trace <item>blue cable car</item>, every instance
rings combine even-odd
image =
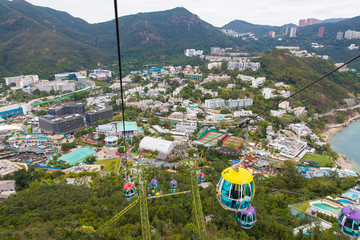
[[[205,182],[205,174],[203,173],[199,173],[198,176],[198,183],[202,183]]]
[[[256,212],[254,207],[250,205],[247,209],[237,212],[237,221],[240,226],[245,229],[251,229],[255,224],[257,220],[256,217]]]
[[[360,209],[359,209],[354,206],[347,206],[343,208],[342,209],[338,216],[338,222],[340,230],[346,235],[350,237],[353,237],[358,238],[360,235],[359,227],[360,221]]]
[[[135,184],[130,182],[129,183],[125,183],[123,187],[124,191],[124,193],[123,191],[125,197],[128,201],[132,201],[130,200],[135,196],[136,192]]]
[[[176,180],[172,180],[170,183],[171,193],[176,193],[177,185],[177,181]]]
[[[250,207],[251,202],[254,197],[255,191],[255,186],[252,174],[246,169],[239,167],[235,165],[235,166],[227,168],[222,172],[222,176],[216,188],[217,193],[217,197],[220,204],[225,210],[238,211],[244,210]]]
[[[150,182],[150,189],[153,190],[157,190],[159,186],[158,181],[156,179],[152,179]]]

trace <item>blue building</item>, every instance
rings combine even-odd
[[[6,118],[14,116],[16,116],[24,114],[23,108],[19,105],[10,105],[12,106],[8,106],[2,107],[0,109],[0,118]]]

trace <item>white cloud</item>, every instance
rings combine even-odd
[[[282,25],[288,23],[293,23],[297,24],[299,19],[311,17],[321,19],[344,17],[353,17],[359,15],[360,1],[356,0],[344,0],[340,1],[336,0],[302,0],[301,2],[288,0],[261,0],[250,2],[235,0],[209,1],[205,0],[134,0],[132,1],[118,1],[119,11],[120,16],[145,12],[165,10],[180,6],[184,7],[204,20],[216,26],[220,27],[235,19],[244,20],[255,24],[274,25]],[[59,10],[65,11],[76,17],[79,17],[91,23],[107,21],[114,19],[114,4],[112,0],[29,0],[27,1],[35,5],[45,6]]]

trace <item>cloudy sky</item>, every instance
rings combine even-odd
[[[184,7],[204,20],[215,26],[220,27],[235,19],[244,20],[255,24],[276,25],[282,25],[288,23],[293,23],[297,24],[299,19],[312,17],[320,19],[354,17],[360,15],[360,0],[354,0],[279,0],[259,0],[255,1],[233,0],[222,0],[220,1],[208,0],[129,0],[127,1],[118,1],[119,11],[120,16],[135,14],[139,12],[147,12],[165,10],[177,7]],[[57,10],[65,11],[76,17],[79,17],[91,23],[103,22],[114,19],[113,0],[26,0],[35,5],[50,7]]]

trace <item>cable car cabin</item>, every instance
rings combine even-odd
[[[217,185],[217,197],[221,206],[226,210],[236,211],[248,209],[250,205],[255,193],[255,185],[252,174],[248,170],[243,168],[237,167],[237,171],[232,168],[234,167],[230,167],[225,169],[222,173],[222,177]]]
[[[170,183],[171,193],[176,193],[177,183],[177,181],[176,180],[172,180]]]
[[[338,222],[340,230],[346,235],[350,237],[359,237],[360,233],[359,231],[360,217],[360,209],[357,208],[353,206],[347,206],[343,208],[342,209],[338,217]]]
[[[158,181],[156,179],[152,179],[150,182],[150,189],[153,190],[157,190],[159,186]]]
[[[126,183],[127,184],[124,184],[123,188],[124,190],[124,194],[125,198],[129,201],[134,197],[136,193],[136,189],[134,183]]]
[[[252,206],[248,206],[250,207],[245,210],[240,210],[242,211],[237,212],[237,221],[240,226],[245,229],[251,229],[255,224],[257,220],[256,217],[256,212],[254,207]]]
[[[198,176],[198,183],[202,183],[205,182],[205,174],[203,173],[199,173]]]

